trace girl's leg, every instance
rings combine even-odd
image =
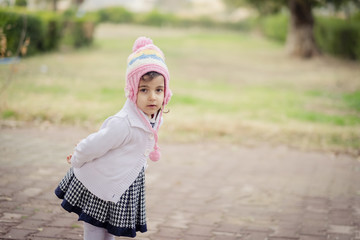
[[[106,229],[94,226],[88,223],[84,222],[84,240],[104,240],[108,238],[105,238],[107,231]]]
[[[106,231],[105,236],[105,238],[103,239],[108,240],[115,240],[114,235],[111,234]]]

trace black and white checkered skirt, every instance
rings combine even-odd
[[[102,200],[90,192],[75,176],[72,167],[70,169],[60,183],[55,192],[58,198],[63,199],[61,206],[69,212],[73,212],[79,215],[79,220],[84,221],[95,226],[107,229],[109,233],[118,236],[136,237],[136,231],[147,232],[146,220],[145,201],[145,181],[144,168],[140,173],[137,178],[121,197],[117,203]]]

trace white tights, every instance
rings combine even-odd
[[[108,233],[106,229],[94,226],[85,222],[84,223],[84,240],[114,240],[114,236]]]

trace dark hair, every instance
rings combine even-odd
[[[141,80],[146,81],[150,81],[155,78],[159,76],[161,76],[163,75],[155,71],[151,71],[146,73],[141,77]]]

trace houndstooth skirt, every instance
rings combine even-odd
[[[72,167],[70,169],[60,183],[55,191],[56,196],[63,200],[61,205],[66,211],[76,213],[79,217],[78,221],[84,221],[95,226],[107,229],[108,233],[118,236],[135,237],[137,231],[143,232],[147,232],[145,204],[145,181],[144,168],[140,173],[137,178],[129,188],[125,192],[117,203],[102,200],[90,192],[75,176]]]

